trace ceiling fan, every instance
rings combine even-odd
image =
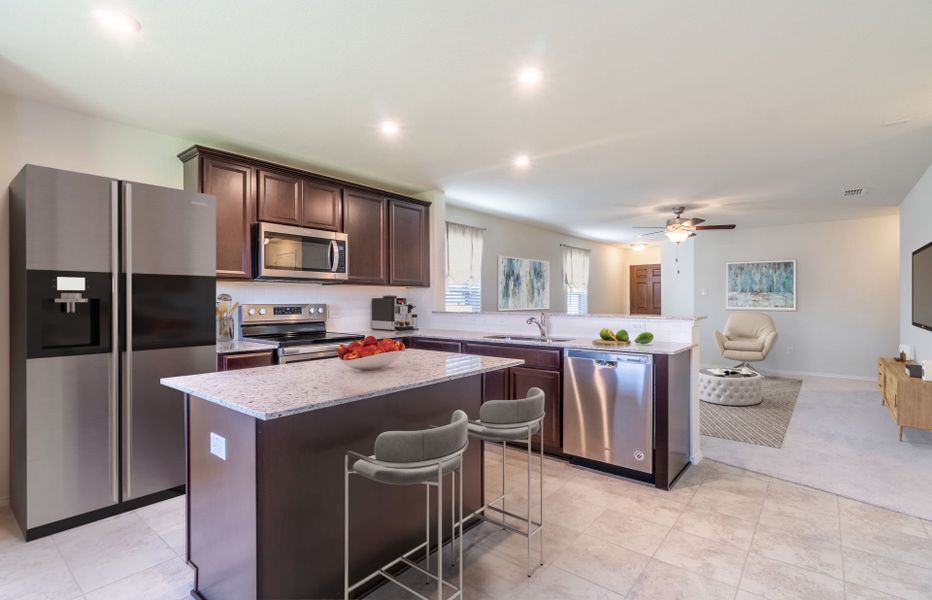
[[[675,244],[679,244],[687,239],[696,235],[695,231],[712,230],[728,230],[735,229],[736,224],[716,225],[700,225],[706,221],[700,218],[683,218],[682,215],[685,211],[685,207],[682,206],[673,208],[674,218],[667,220],[665,226],[649,227],[633,227],[636,229],[656,229],[657,231],[641,234],[641,236],[648,236],[663,233]]]

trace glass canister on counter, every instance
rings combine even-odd
[[[237,302],[232,302],[232,298],[229,294],[221,293],[217,299],[216,308],[217,330],[217,340],[219,342],[232,340],[234,336],[234,315],[239,303]]]

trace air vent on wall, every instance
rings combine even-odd
[[[860,196],[865,194],[865,188],[852,188],[844,190],[843,197],[851,197]]]

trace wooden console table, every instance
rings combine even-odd
[[[878,385],[881,391],[882,403],[888,407],[894,420],[899,428],[899,441],[902,441],[904,427],[910,427],[922,429],[932,429],[932,382],[927,382],[919,378],[911,378],[906,371],[905,363],[898,362],[891,358],[879,358],[878,363]]]

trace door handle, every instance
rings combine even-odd
[[[330,259],[330,272],[337,272],[339,264],[339,246],[336,240],[331,240],[330,245],[329,251]]]
[[[124,471],[123,492],[124,500],[131,497],[132,432],[133,351],[132,347],[133,337],[133,264],[132,241],[132,188],[130,183],[124,183],[123,193],[124,201],[123,256],[125,275],[125,351],[123,379],[124,384],[123,395],[123,465]]]
[[[119,400],[120,396],[119,381],[120,350],[119,345],[119,258],[120,251],[119,242],[119,185],[118,181],[111,181],[111,188],[111,338],[110,395],[108,408],[109,428],[109,445],[111,492],[113,502],[119,502]]]

